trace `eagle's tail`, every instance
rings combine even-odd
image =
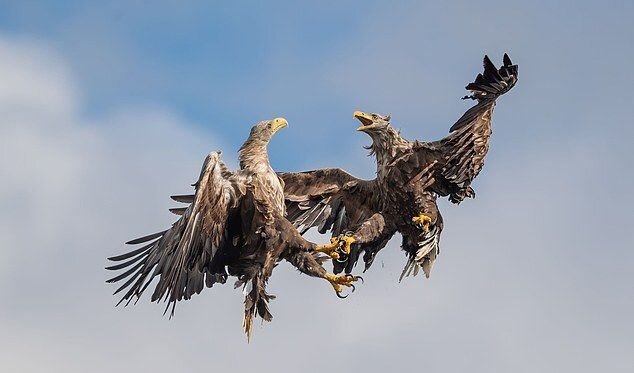
[[[467,85],[466,89],[472,91],[471,95],[463,97],[463,99],[473,99],[479,101],[489,99],[495,99],[507,92],[514,86],[517,81],[518,71],[518,65],[514,65],[507,54],[505,53],[503,59],[503,66],[497,69],[486,54],[483,61],[484,68],[484,72],[476,77],[475,81]]]
[[[442,228],[437,225],[435,225],[431,231],[423,235],[422,240],[418,244],[418,249],[410,253],[408,257],[408,260],[399,278],[399,283],[405,277],[412,275],[416,276],[419,272],[422,268],[426,278],[430,278],[431,271],[434,263],[440,252],[440,248],[439,245]]]
[[[271,321],[273,316],[270,312],[267,304],[270,300],[275,299],[275,296],[265,292],[266,281],[261,273],[258,273],[245,287],[245,311],[243,321],[243,327],[248,340],[250,340],[252,328],[253,320],[257,313],[264,321]]]

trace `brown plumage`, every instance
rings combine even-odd
[[[377,253],[397,231],[403,236],[402,247],[409,258],[401,277],[417,273],[421,267],[428,277],[433,263],[439,252],[439,239],[444,224],[435,202],[438,196],[449,196],[449,200],[455,203],[476,195],[470,185],[482,168],[489,145],[492,112],[497,98],[512,88],[517,80],[517,68],[505,53],[502,67],[498,71],[486,55],[484,59],[484,72],[465,88],[473,93],[466,97],[479,101],[451,127],[449,136],[436,142],[409,142],[391,127],[389,116],[354,112],[363,125],[358,129],[371,136],[373,143],[369,148],[377,160],[377,178],[373,180],[360,180],[339,169],[329,169],[295,173],[280,173],[284,181],[288,217],[302,233],[315,226],[322,233],[329,231],[335,236],[342,234],[350,235],[355,239],[350,255],[343,263],[335,261],[335,272],[343,271],[350,274],[360,255],[364,253],[365,270],[371,265]],[[428,221],[413,221],[412,218],[423,214]]]
[[[121,263],[106,268],[110,270],[127,270],[107,282],[127,281],[114,292],[126,291],[119,303],[138,299],[154,279],[158,279],[151,300],[156,301],[164,300],[173,315],[176,302],[186,299],[217,283],[225,283],[229,275],[237,278],[236,287],[245,285],[245,304],[244,329],[249,337],[253,318],[256,314],[269,322],[272,317],[267,305],[272,296],[265,291],[267,281],[278,261],[284,258],[306,275],[325,278],[326,273],[315,250],[316,245],[305,240],[285,217],[285,207],[282,182],[272,169],[269,162],[266,147],[272,136],[288,123],[281,118],[261,122],[252,128],[250,135],[239,151],[240,169],[234,172],[229,171],[219,157],[221,152],[210,153],[205,160],[193,195],[172,196],[173,200],[190,204],[186,208],[172,210],[181,216],[169,229],[128,242],[128,244],[145,244],[142,248],[108,259]]]

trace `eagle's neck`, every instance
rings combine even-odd
[[[255,139],[249,138],[239,150],[239,160],[241,169],[247,171],[252,175],[251,184],[256,188],[257,192],[255,195],[258,201],[266,211],[267,220],[272,221],[273,212],[282,216],[285,216],[285,207],[284,190],[279,178],[272,168],[269,161],[267,150],[268,141],[264,141],[256,138]]]
[[[412,146],[410,142],[400,136],[399,132],[390,127],[389,127],[384,130],[375,132],[371,134],[373,141],[372,145],[370,146],[371,154],[376,155],[377,165],[377,176],[380,178],[386,174],[387,166],[394,161],[398,154]]]
[[[257,138],[249,138],[242,146],[239,151],[239,158],[240,168],[244,170],[249,170],[255,173],[259,173],[272,171],[269,160],[267,150],[267,146],[268,142]]]

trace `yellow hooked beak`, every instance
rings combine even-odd
[[[372,127],[373,122],[372,115],[364,112],[358,111],[353,112],[353,117],[359,120],[362,124],[361,126],[357,128],[357,131],[363,131]]]
[[[279,117],[274,119],[273,120],[273,128],[275,132],[276,132],[285,127],[289,124],[288,123],[286,119]]]

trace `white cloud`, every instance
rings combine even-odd
[[[152,201],[158,206],[167,206],[166,190],[186,191],[207,151],[218,147],[220,140],[202,136],[195,128],[164,109],[146,109],[113,113],[104,118],[88,119],[81,114],[81,101],[73,80],[62,58],[44,44],[31,41],[0,39],[0,51],[3,57],[0,69],[0,79],[3,83],[0,92],[0,115],[3,119],[0,138],[2,181],[0,188],[0,224],[2,231],[0,239],[0,292],[6,296],[17,296],[26,289],[32,291],[43,286],[59,286],[55,291],[45,292],[39,301],[64,299],[64,293],[79,287],[86,291],[82,278],[99,272],[104,256],[121,249],[122,236],[138,234],[143,230],[156,228],[171,218],[167,212],[155,211],[150,215],[163,218],[145,219],[146,214],[139,213],[140,201]]]
[[[6,39],[0,39],[0,68],[2,76],[2,84],[0,88],[0,100],[5,118],[7,114],[26,116],[46,113],[47,116],[58,117],[63,117],[77,110],[77,91],[69,78],[66,66],[55,51],[39,43],[28,40],[20,40],[16,42],[12,42]]]

